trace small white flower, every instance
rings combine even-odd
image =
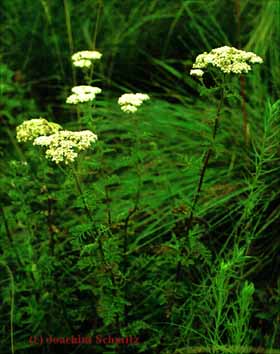
[[[71,90],[73,93],[78,94],[97,94],[102,92],[102,90],[100,88],[86,85],[82,85],[78,86],[74,86]]]
[[[231,73],[236,74],[248,73],[251,69],[250,64],[263,63],[263,59],[252,52],[248,52],[231,47],[227,46],[212,49],[209,53],[205,52],[202,54],[198,55],[193,66],[193,70],[206,69],[210,65],[211,65],[219,69],[224,73],[229,74]]]
[[[47,146],[50,145],[50,144],[53,139],[53,135],[49,135],[51,136],[40,136],[35,139],[33,143],[33,145]]]
[[[132,105],[124,105],[122,106],[121,107],[121,108],[124,112],[129,113],[135,113],[137,111],[137,107]]]
[[[135,96],[142,101],[149,100],[150,99],[149,95],[141,93],[136,93]]]
[[[198,77],[202,77],[204,73],[203,70],[199,69],[193,69],[190,71],[190,75],[196,76]]]
[[[76,67],[85,68],[90,68],[92,64],[93,63],[89,60],[85,59],[81,59],[79,60],[73,61],[73,65]]]
[[[142,100],[134,94],[123,94],[118,100],[119,105],[126,105],[130,104],[136,106],[140,106],[142,102]]]
[[[97,94],[102,92],[101,88],[84,85],[80,85],[82,86],[76,86],[71,89],[72,93],[66,100],[66,103],[73,104],[83,103],[91,101],[95,99],[96,95]]]
[[[34,140],[33,145],[38,145],[47,147],[46,152],[46,158],[50,159],[56,163],[64,162],[65,164],[69,164],[73,162],[76,158],[78,156],[78,152],[88,149],[92,143],[96,142],[98,138],[95,134],[88,130],[81,131],[75,132],[64,130],[49,136],[40,136]]]
[[[100,52],[96,51],[79,51],[72,55],[72,60],[74,61],[84,59],[93,60],[97,60],[101,59],[102,55]]]
[[[92,61],[101,59],[102,55],[100,52],[96,51],[80,51],[72,55],[72,61],[74,66],[83,68],[84,67],[88,68],[92,65]]]
[[[59,124],[51,122],[48,122],[46,119],[42,118],[36,118],[29,120],[25,121],[16,128],[17,136],[17,140],[20,142],[32,141],[36,138],[41,135],[48,135],[52,134],[63,128]]]
[[[69,96],[68,96],[66,100],[66,103],[71,104],[77,104],[79,103],[79,99],[77,94],[73,94]]]
[[[134,94],[130,93],[128,94],[124,94],[118,99],[118,103],[123,111],[127,113],[135,113],[140,105],[142,105],[143,101],[151,99],[150,98],[147,94],[139,93]]]

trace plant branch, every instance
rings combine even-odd
[[[198,184],[193,203],[191,208],[190,215],[188,219],[188,221],[185,232],[186,232],[186,236],[187,236],[191,227],[193,222],[195,209],[200,196],[205,175],[209,162],[211,156],[213,152],[213,145],[215,141],[219,125],[221,111],[224,101],[224,97],[225,93],[224,84],[225,80],[223,78],[223,82],[221,88],[221,94],[219,102],[217,107],[217,111],[215,119],[214,124],[212,135],[212,143],[210,147],[208,149],[204,156],[203,163]],[[181,262],[179,262],[177,266],[176,275],[176,281],[178,281],[180,277],[181,269]]]

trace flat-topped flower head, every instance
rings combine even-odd
[[[79,152],[90,148],[91,144],[97,141],[98,137],[93,133],[89,130],[80,131],[76,132],[63,130],[49,136],[40,136],[34,140],[33,145],[37,145],[46,147],[46,157],[51,160],[58,164],[62,162],[69,164],[74,162],[77,157]]]
[[[92,61],[101,59],[102,55],[100,52],[96,51],[80,51],[73,54],[71,58],[74,66],[84,68],[88,68],[92,65]]]
[[[48,122],[46,119],[42,118],[36,118],[29,120],[25,121],[16,128],[16,136],[18,141],[21,142],[25,142],[34,140],[36,138],[41,135],[50,135],[57,132],[58,131],[63,128],[58,124],[52,122]]]
[[[151,98],[146,94],[140,93],[132,94],[134,93],[130,93],[128,94],[124,94],[118,99],[118,103],[123,111],[127,113],[135,113],[140,105],[142,105],[143,101],[148,100]]]
[[[72,93],[66,100],[66,103],[73,104],[83,103],[91,101],[95,99],[97,93],[98,94],[102,92],[101,88],[91,86],[83,85],[80,86],[76,86],[71,89]]]
[[[207,69],[208,66],[212,66],[217,68],[226,74],[239,74],[248,73],[251,69],[251,64],[263,63],[263,59],[252,52],[248,52],[231,47],[227,46],[212,49],[209,53],[205,52],[197,56],[194,64],[190,74],[193,75],[197,75],[197,70],[204,71],[201,69]],[[202,76],[201,72],[199,76]]]

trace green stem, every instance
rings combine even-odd
[[[84,196],[79,179],[77,174],[74,168],[72,170],[73,175],[75,180],[76,186],[81,197],[83,202],[84,208],[88,217],[91,222],[93,222],[93,219],[90,211]]]
[[[195,209],[200,196],[205,175],[209,162],[211,156],[213,152],[213,145],[215,141],[219,125],[221,111],[224,101],[225,92],[224,85],[225,80],[223,78],[223,82],[221,88],[221,94],[219,102],[217,107],[217,111],[215,119],[214,124],[212,135],[212,143],[210,147],[208,149],[204,156],[203,163],[198,184],[193,203],[191,209],[190,214],[186,228],[186,232],[185,235],[187,236],[191,227],[193,222]],[[179,262],[177,266],[176,276],[176,280],[178,280],[180,276],[181,268],[181,262]]]
[[[49,194],[48,196],[47,205],[47,219],[48,229],[50,236],[50,243],[49,241],[50,252],[51,256],[54,256],[55,242],[54,238],[54,234],[52,226],[52,199]]]
[[[140,141],[138,132],[139,132],[138,122],[137,117],[134,116],[133,118],[136,135],[135,139],[134,150],[136,151],[136,155],[137,160],[135,165],[137,173],[138,182],[138,186],[136,194],[135,199],[134,205],[132,209],[130,209],[124,223],[124,231],[123,254],[124,255],[123,262],[123,273],[126,274],[128,267],[128,243],[129,245],[128,238],[128,228],[129,220],[133,215],[137,211],[140,198],[140,195],[141,183],[142,185],[140,166],[142,162],[138,154],[140,146]],[[128,308],[126,304],[124,307],[124,325],[127,326],[128,322]],[[124,298],[126,299],[128,296],[128,284],[126,281],[124,288]]]
[[[111,277],[112,284],[115,285],[115,281],[110,265],[107,263],[102,243],[99,237],[98,236],[98,231],[91,213],[84,196],[80,182],[77,174],[74,168],[72,170],[78,191],[81,196],[82,200],[83,200],[84,208],[89,219],[92,224],[92,226],[94,225],[94,233],[97,238],[98,246],[102,261],[106,268],[109,272]]]
[[[98,7],[96,19],[94,32],[93,36],[92,45],[92,49],[94,50],[96,46],[96,42],[97,34],[100,22],[102,6],[103,6],[103,1],[101,0],[99,0],[98,5]]]
[[[134,126],[136,134],[135,138],[134,151],[136,151],[136,156],[137,160],[135,165],[138,181],[138,187],[135,198],[135,202],[133,208],[129,210],[128,214],[125,220],[124,227],[124,255],[125,259],[124,266],[124,271],[126,271],[126,255],[128,248],[128,225],[129,221],[133,214],[137,211],[140,198],[141,180],[141,176],[140,165],[141,161],[138,154],[140,145],[140,141],[138,131],[139,131],[137,117],[133,117]]]
[[[206,169],[207,169],[210,158],[213,152],[213,150],[212,146],[210,146],[205,154],[204,161],[203,165],[201,170],[200,177],[192,207],[187,228],[186,232],[188,232],[191,226],[193,220],[193,216],[201,191],[205,175]],[[220,114],[224,99],[224,87],[222,87],[220,100],[218,105],[217,112],[214,124],[212,136],[212,141],[214,144],[219,124],[220,116]]]
[[[66,25],[67,30],[68,42],[71,56],[73,54],[74,50],[73,37],[72,32],[71,19],[70,10],[68,2],[68,0],[64,0],[64,9]],[[72,74],[74,86],[76,86],[76,74],[75,69],[72,65]]]

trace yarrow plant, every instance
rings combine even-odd
[[[73,65],[76,67],[85,68],[89,68],[92,66],[92,62],[95,60],[97,60],[101,59],[102,55],[100,52],[96,51],[90,51],[86,50],[88,51],[80,51],[73,54],[71,58],[72,60]]]
[[[248,73],[251,68],[250,64],[262,63],[263,59],[252,52],[248,52],[237,49],[233,47],[224,46],[222,47],[213,49],[209,53],[205,52],[197,56],[189,75],[197,76],[203,81],[202,77],[204,73],[202,69],[206,70],[212,67],[218,69],[216,73],[217,75],[222,74],[222,81],[216,80],[215,81],[218,85],[218,89],[220,92],[220,99],[217,106],[217,111],[213,127],[212,136],[212,143],[205,154],[197,187],[191,208],[186,230],[187,235],[192,225],[195,209],[202,189],[204,178],[209,162],[210,158],[214,151],[214,144],[218,130],[221,112],[225,97],[225,83],[226,75],[233,74],[241,74]],[[176,279],[179,279],[181,267],[180,261],[177,266],[177,272]]]
[[[118,99],[118,103],[123,111],[127,113],[135,113],[138,109],[138,107],[142,105],[143,101],[148,100],[151,98],[146,94],[140,93],[132,94],[134,93],[130,93],[128,94],[124,94]]]
[[[74,163],[76,159],[78,160],[79,153],[88,149],[98,140],[97,134],[92,133],[95,129],[76,131],[63,130],[60,125],[53,123],[49,123],[45,120],[41,119],[29,123],[25,122],[22,126],[17,128],[18,134],[18,140],[23,141],[34,140],[32,145],[44,148],[46,158],[54,162],[61,171],[63,171],[69,180],[73,178],[75,182],[77,191],[79,194],[79,204],[81,199],[88,221],[88,232],[92,238],[92,242],[96,242],[97,248],[100,258],[104,271],[104,278],[110,277],[110,281],[106,280],[106,288],[112,291],[113,298],[120,297],[116,292],[115,271],[111,266],[109,256],[107,260],[107,246],[103,244],[103,240],[100,236],[103,232],[103,225],[96,221],[88,201],[88,195],[83,192],[83,186],[79,177],[79,163]],[[71,104],[86,103],[75,107],[78,114],[78,122],[81,127],[84,123],[91,124],[93,108],[91,104],[86,104],[94,100],[97,94],[101,93],[101,89],[93,86],[80,85],[72,88],[72,94],[67,98],[66,102]],[[100,59],[101,55],[100,53],[86,51],[77,53],[72,58],[74,65],[82,67],[89,67],[92,60]],[[134,100],[134,106],[139,107],[145,99],[149,99],[148,95],[140,94],[136,94],[137,100]],[[52,248],[52,256],[54,253],[53,249],[54,242],[53,233],[50,229],[50,244]],[[51,214],[52,199],[48,197],[48,213]],[[96,154],[103,157],[102,143]],[[90,70],[84,70],[85,75],[92,71],[93,65]],[[99,171],[105,175],[104,171],[102,166]],[[106,183],[104,187],[107,194]],[[98,160],[98,155],[94,157]],[[81,247],[81,256],[83,251]]]
[[[97,94],[101,93],[102,89],[95,86],[91,86],[92,81],[93,67],[92,61],[102,58],[102,54],[96,51],[82,51],[76,53],[72,56],[72,60],[74,65],[84,68],[90,68],[90,70],[83,70],[85,80],[88,85],[82,85],[71,87],[72,94],[66,98],[66,103],[74,105],[77,105],[76,110],[79,123],[83,122],[87,124],[87,128],[95,130],[93,123],[93,108],[91,104],[95,99]]]
[[[204,72],[202,69],[207,69],[209,65],[216,67],[223,75],[223,79],[218,89],[220,89],[220,100],[218,104],[216,116],[213,128],[212,137],[214,143],[215,140],[219,123],[221,110],[224,102],[225,90],[225,75],[233,73],[238,74],[247,73],[252,67],[248,64],[262,63],[263,59],[252,52],[248,52],[237,49],[233,47],[224,46],[222,47],[213,49],[209,53],[205,52],[197,56],[190,74],[201,77]],[[204,159],[202,170],[193,204],[191,210],[188,227],[189,230],[192,222],[193,213],[201,191],[204,177],[212,151],[212,147],[209,147]]]
[[[128,249],[128,226],[129,220],[138,208],[140,198],[140,194],[142,183],[142,175],[143,173],[141,169],[141,158],[139,153],[140,149],[140,136],[139,132],[137,115],[133,115],[133,121],[135,133],[134,137],[135,141],[134,146],[132,144],[132,155],[135,160],[135,167],[137,176],[138,184],[136,193],[135,197],[134,206],[129,212],[125,224],[125,230],[123,242],[123,248],[125,256],[124,259],[124,273],[126,273],[128,263],[126,253]],[[141,93],[135,93],[137,94],[130,93],[126,93],[119,97],[118,102],[120,106],[121,110],[128,114],[137,112],[138,108],[142,105],[143,102],[150,99],[149,95]],[[127,296],[127,286],[125,289],[125,299]]]
[[[46,152],[46,157],[53,161],[57,164],[63,162],[67,165],[74,162],[78,155],[78,153],[89,148],[91,144],[97,141],[97,135],[88,130],[80,131],[76,132],[72,131],[63,130],[48,136],[39,136],[34,140],[33,145],[37,145],[47,147]]]
[[[98,94],[102,92],[101,88],[85,85],[79,85],[81,86],[76,86],[71,89],[72,93],[66,100],[66,103],[73,104],[83,103],[93,101],[95,98],[97,93]]]
[[[96,243],[103,266],[106,273],[106,277],[110,277],[108,288],[112,290],[112,294],[115,299],[117,294],[115,290],[115,271],[111,266],[110,261],[107,257],[107,251],[105,241],[100,237],[101,233],[99,226],[94,217],[79,177],[79,170],[80,164],[75,162],[81,152],[90,149],[92,144],[96,143],[98,139],[97,135],[92,132],[96,130],[92,126],[94,108],[91,103],[102,90],[98,87],[91,86],[90,76],[87,81],[88,85],[73,86],[71,90],[71,95],[66,99],[66,103],[78,105],[74,108],[77,110],[78,122],[81,126],[86,123],[89,127],[89,130],[75,131],[64,130],[61,126],[55,123],[50,123],[43,119],[35,120],[31,123],[25,122],[17,129],[19,141],[25,141],[32,140],[34,146],[38,146],[44,149],[45,157],[56,164],[56,167],[63,171],[68,177],[73,178],[90,225],[90,235]],[[142,184],[141,157],[139,153],[140,149],[140,142],[137,115],[133,115],[133,120],[135,127],[135,145],[132,149],[132,161],[135,162],[138,181],[138,186],[135,198],[135,205],[133,209],[128,211],[128,215],[126,219],[124,227],[123,248],[124,252],[123,265],[123,270],[126,274],[128,267],[128,259],[126,255],[128,248],[128,228],[129,220],[137,209],[140,198],[140,192]],[[118,101],[122,111],[129,113],[135,113],[144,101],[151,99],[147,94],[139,93],[134,94],[125,94],[120,97]],[[89,68],[92,70],[84,70],[85,77],[92,74],[93,68],[92,61],[101,58],[101,54],[96,52],[85,51],[79,52],[72,56],[73,65],[85,68]],[[97,151],[95,158],[104,157],[103,145],[100,143],[100,147]],[[107,181],[104,185],[104,190],[106,197],[109,201],[107,185]],[[126,287],[122,295],[125,299],[128,296]],[[106,177],[106,171],[103,167],[99,170]],[[50,244],[54,244],[52,233],[50,234]],[[111,218],[109,209],[108,214],[108,221]],[[49,206],[51,202],[49,199]]]
[[[50,135],[55,133],[61,129],[63,128],[60,125],[56,123],[50,122],[43,118],[36,118],[29,120],[25,121],[16,128],[16,136],[18,141],[21,142],[33,141],[36,138],[42,135]]]
[[[231,47],[227,46],[212,49],[209,53],[205,52],[197,56],[194,64],[190,73],[192,75],[201,77],[204,73],[202,69],[207,69],[210,65],[217,68],[224,73],[227,74],[233,73],[234,74],[239,74],[248,73],[251,69],[251,64],[263,63],[263,59],[252,52],[248,52]]]

